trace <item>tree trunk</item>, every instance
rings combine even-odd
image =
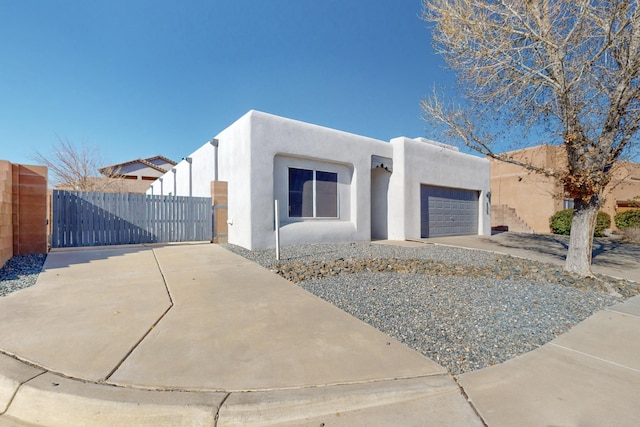
[[[574,214],[571,227],[570,240],[565,266],[566,271],[583,276],[592,276],[591,268],[592,248],[593,238],[599,206],[599,198],[596,194],[588,203],[580,199],[574,199]]]

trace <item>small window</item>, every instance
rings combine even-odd
[[[564,199],[563,202],[563,209],[573,209],[574,207],[574,200],[572,199]]]
[[[337,218],[338,212],[337,173],[305,169],[289,168],[289,203],[288,207],[289,217],[308,218]]]

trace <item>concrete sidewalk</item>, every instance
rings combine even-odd
[[[640,391],[640,296],[636,296],[621,304],[597,313],[551,342],[533,351],[499,365],[460,375],[457,380],[484,421],[491,426],[640,426],[640,407],[638,395]],[[514,233],[505,233],[494,236],[462,236],[424,240],[424,242],[491,251],[559,264],[564,261],[563,239],[555,236],[525,235]],[[603,240],[595,242],[593,271],[640,282],[640,246],[623,244]]]
[[[91,426],[134,425],[138,426],[327,425],[479,426],[483,424],[446,370],[391,338],[263,268],[214,244],[143,246],[51,252],[36,285],[0,299],[0,425]]]
[[[430,238],[421,240],[422,243],[437,244],[489,251],[564,266],[568,245],[568,237],[548,234],[531,234],[506,232],[488,236],[458,236],[438,238]],[[592,272],[599,274],[640,282],[640,245],[634,244],[627,244],[608,238],[596,238],[593,243],[592,262]]]
[[[499,365],[459,376],[458,381],[485,422],[490,426],[626,426],[632,427],[640,425],[640,407],[638,394],[640,390],[640,295],[622,304],[597,313],[561,336],[540,348]]]

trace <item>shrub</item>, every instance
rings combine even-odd
[[[640,209],[632,209],[616,213],[614,217],[614,221],[617,227],[621,230],[623,230],[629,227],[640,227]]]
[[[605,230],[610,228],[611,224],[611,219],[610,215],[600,210],[597,215],[596,224],[594,232],[594,236],[599,237],[603,237]]]
[[[573,209],[568,209],[557,212],[550,219],[550,225],[551,229],[554,234],[569,235],[571,230],[571,224],[573,217]],[[611,216],[600,210],[597,215],[596,224],[593,236],[600,237],[604,236],[604,231],[611,226]]]
[[[557,234],[564,235],[568,235],[570,234],[572,218],[573,218],[573,209],[567,209],[560,211],[556,212],[550,219],[550,225],[552,233]]]

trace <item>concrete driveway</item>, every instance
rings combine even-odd
[[[139,246],[58,251],[50,253],[36,285],[0,299],[0,426],[32,425],[43,426],[134,426],[361,425],[462,425],[479,426],[483,425],[446,369],[386,335],[267,270],[214,244]]]
[[[0,426],[217,426],[391,426],[485,426],[611,425],[636,427],[640,414],[637,396],[640,384],[640,296],[595,314],[572,330],[536,350],[502,364],[461,375],[456,380],[439,365],[273,273],[216,245],[138,246],[59,251],[50,254],[36,285],[0,299]],[[488,250],[562,264],[563,238],[505,233],[497,236],[431,239],[427,242]],[[638,248],[604,241],[596,246],[594,270],[632,279],[638,274]]]

